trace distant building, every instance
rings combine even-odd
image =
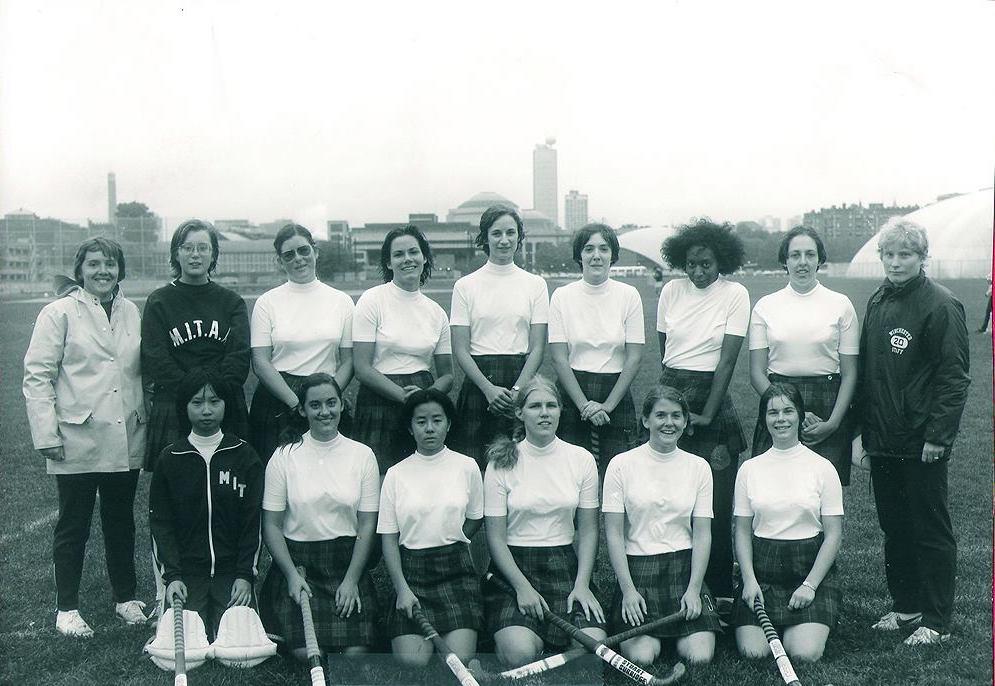
[[[328,220],[326,224],[327,230],[328,241],[339,246],[348,251],[351,251],[351,246],[352,240],[349,222],[345,220]]]
[[[407,220],[390,223],[370,223],[360,227],[354,227],[351,231],[352,250],[359,267],[365,269],[369,275],[379,267],[381,247],[386,234],[393,229],[406,224],[416,224],[430,243],[434,260],[434,272],[441,274],[454,270],[465,272],[472,261],[475,253],[474,241],[478,228],[468,222],[440,222],[435,214],[409,214]]]
[[[71,271],[77,247],[82,240],[90,235],[87,229],[79,225],[52,218],[40,218],[35,213],[9,213],[0,220],[0,257],[3,261],[3,266],[0,270],[0,279],[23,281],[47,280],[56,274],[65,274]]]
[[[557,152],[553,147],[555,143],[555,138],[547,138],[545,143],[536,145],[533,152],[533,208],[541,212],[549,218],[555,225],[559,225],[558,212]]]
[[[116,177],[114,173],[108,173],[107,177],[108,193],[108,223],[112,224],[116,224],[117,215],[116,184]]]
[[[588,196],[572,189],[565,197],[564,201],[565,229],[569,232],[575,231],[588,223]]]
[[[263,231],[259,226],[246,219],[217,219],[212,222],[219,231],[240,236],[246,239],[260,239],[265,238],[268,234]]]
[[[291,219],[278,219],[273,221],[261,223],[258,226],[261,235],[273,238],[283,226],[295,222]]]
[[[763,227],[767,232],[781,232],[782,222],[781,218],[770,215],[766,215],[757,220],[757,223]]]
[[[805,213],[802,218],[802,224],[817,231],[826,243],[830,261],[834,262],[849,261],[865,242],[875,235],[881,226],[891,217],[904,215],[919,209],[918,205],[906,206],[885,206],[881,203],[871,203],[865,207],[861,203],[848,205],[835,206]]]

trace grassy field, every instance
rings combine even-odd
[[[946,646],[924,650],[904,649],[898,636],[872,632],[868,626],[888,608],[880,534],[866,473],[858,471],[845,495],[847,511],[839,569],[845,596],[842,622],[831,635],[823,661],[815,666],[802,665],[798,671],[804,684],[862,685],[879,684],[992,684],[992,338],[972,333],[970,338],[973,381],[950,472],[950,499],[959,551],[954,637]],[[81,591],[82,613],[97,633],[91,641],[65,640],[54,631],[54,585],[51,569],[51,537],[56,505],[55,480],[46,476],[43,461],[32,449],[20,390],[21,362],[40,303],[0,303],[0,370],[4,382],[0,390],[0,437],[3,447],[0,547],[0,684],[171,684],[171,676],[159,670],[139,652],[152,630],[145,627],[125,627],[115,619],[104,569],[102,540],[95,517]],[[452,676],[436,666],[422,671],[400,670],[387,655],[377,655],[348,666],[333,656],[331,683],[424,684],[456,683]],[[721,638],[715,663],[689,672],[684,684],[781,684],[770,663],[750,664],[737,658],[730,633]],[[308,684],[306,668],[275,658],[250,671],[236,671],[210,664],[191,673],[192,684]],[[638,281],[644,303],[648,336],[642,371],[632,388],[637,401],[660,372],[655,330],[656,298],[650,286]],[[148,476],[142,475],[137,502],[139,597],[148,600],[153,596],[146,511]],[[746,345],[730,388],[748,436],[756,416],[756,397],[748,382]],[[947,283],[967,307],[969,331],[977,328],[984,306],[984,286],[982,281],[956,281]],[[601,669],[587,661],[568,672],[552,673],[540,683],[601,684]],[[877,282],[826,278],[826,285],[849,295],[860,315]],[[752,301],[783,286],[781,277],[746,277]],[[613,587],[606,549],[601,545],[596,576],[603,590]],[[449,311],[449,293],[432,295]],[[620,684],[626,681],[611,675],[606,683]]]

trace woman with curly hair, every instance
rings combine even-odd
[[[582,278],[557,289],[550,300],[549,343],[561,395],[565,400],[557,435],[565,441],[585,448],[595,454],[601,475],[612,457],[635,446],[638,436],[636,413],[629,388],[639,368],[645,337],[642,303],[638,292],[633,286],[609,279],[610,266],[618,260],[620,247],[615,231],[604,224],[589,224],[577,231],[573,239],[573,257],[582,270]]]
[[[732,231],[732,226],[702,219],[684,226],[664,242],[661,253],[670,265],[685,272],[687,277],[670,280],[663,288],[659,299],[657,325],[663,368],[660,384],[682,390],[690,408],[690,422],[678,445],[681,449],[706,459],[711,467],[714,487],[711,554],[705,580],[710,589],[721,599],[732,598],[732,545],[731,534],[733,493],[740,454],[747,446],[735,409],[727,391],[741,346],[749,325],[750,303],[748,292],[743,285],[723,278],[739,269],[745,259],[742,241]]]
[[[546,342],[549,301],[547,285],[541,277],[527,272],[515,264],[514,258],[524,243],[524,224],[518,213],[510,207],[497,205],[489,208],[483,213],[475,243],[489,258],[483,266],[458,280],[454,286],[451,311],[453,350],[457,362],[465,375],[456,407],[460,422],[452,434],[453,449],[475,458],[483,470],[486,446],[499,434],[511,437],[514,424],[514,406],[519,389],[534,375],[541,363]]]
[[[819,268],[828,260],[822,238],[811,228],[799,226],[789,231],[780,244],[778,258],[788,275],[788,284],[782,289],[761,298],[754,307],[750,325],[750,376],[753,387],[761,395],[772,382],[790,382],[802,393],[807,411],[802,423],[802,442],[833,463],[844,486],[850,481],[851,435],[848,412],[857,385],[857,354],[859,350],[859,323],[854,307],[846,295],[824,288],[817,278]],[[772,446],[763,415],[758,417],[753,438],[752,455],[760,455]]]
[[[433,258],[429,242],[415,225],[394,228],[386,236],[381,247],[380,270],[384,283],[363,293],[356,304],[353,321],[354,361],[355,375],[360,383],[354,415],[353,438],[375,450],[380,474],[415,450],[411,435],[400,424],[401,410],[406,398],[417,390],[432,387],[446,393],[452,387],[453,377],[449,320],[442,308],[421,292],[421,287],[431,275]],[[434,362],[437,378],[430,371]]]

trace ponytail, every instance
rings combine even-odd
[[[525,427],[521,420],[516,419],[512,437],[501,435],[488,445],[485,453],[488,464],[493,464],[496,469],[505,470],[514,469],[519,456],[517,444],[525,438]],[[540,374],[536,374],[520,390],[517,398],[516,409],[521,410],[524,406],[529,395],[536,390],[543,390],[553,395],[562,409],[562,399],[556,385]]]

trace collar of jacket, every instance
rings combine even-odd
[[[187,453],[200,454],[191,444],[186,436],[184,436],[176,442],[170,450],[171,454],[177,455]],[[220,451],[239,447],[245,443],[245,441],[230,434],[223,434],[221,442],[215,452],[215,454]]]
[[[886,278],[871,301],[875,304],[886,298],[898,298],[912,293],[918,290],[926,281],[926,276],[923,270],[917,276],[902,284],[894,284]]]
[[[98,298],[85,290],[82,285],[76,284],[63,293],[61,297],[70,297],[77,301],[91,304],[99,306],[101,302]],[[122,296],[120,284],[116,284],[112,296],[112,302]]]

